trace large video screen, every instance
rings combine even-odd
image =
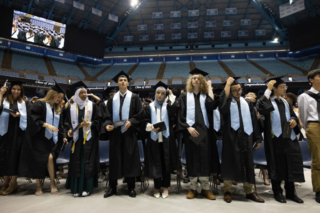
[[[11,38],[33,43],[50,47],[55,48],[63,49],[65,44],[66,25],[61,23],[50,20],[25,13],[20,11],[14,10],[13,19],[12,25]]]

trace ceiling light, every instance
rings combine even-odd
[[[138,4],[138,0],[131,0],[131,6],[133,7],[137,5]]]

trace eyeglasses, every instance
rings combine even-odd
[[[238,94],[236,93],[242,92],[242,88],[240,88],[240,89],[232,91],[230,91],[234,94]]]
[[[288,86],[280,86],[281,89],[288,89]]]

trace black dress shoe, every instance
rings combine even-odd
[[[129,197],[135,198],[136,197],[136,193],[134,189],[132,189],[129,193]]]
[[[296,196],[298,195],[292,194],[294,195],[286,196],[287,197],[285,198],[293,201],[297,203],[304,203],[304,201],[298,197]]]
[[[117,191],[110,188],[104,195],[104,198],[107,198],[112,196],[118,193],[117,192]]]
[[[190,178],[187,176],[186,175],[183,179],[183,183],[189,183],[190,182]]]
[[[316,202],[320,203],[320,192],[319,190],[316,194]]]
[[[281,203],[286,203],[286,201],[282,194],[280,193],[276,193],[278,194],[274,194],[274,196],[275,200]]]

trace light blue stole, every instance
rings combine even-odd
[[[253,131],[252,120],[250,111],[249,106],[246,100],[242,97],[240,97],[240,102],[241,114],[244,128],[244,132],[248,135],[251,135]],[[238,105],[236,100],[232,97],[232,99],[230,107],[230,111],[231,127],[236,131],[239,129],[240,125],[240,117]]]
[[[22,131],[25,131],[27,127],[27,115],[26,104],[23,100],[21,104],[19,101],[17,101],[18,109],[20,116],[19,126]],[[0,116],[0,135],[2,136],[7,133],[8,130],[9,120],[10,113],[4,112],[2,112]],[[7,100],[3,100],[3,109],[10,109],[10,104]]]
[[[169,123],[167,108],[167,103],[163,103],[162,105],[161,112],[161,121],[164,121],[166,126],[166,130],[162,131],[163,136],[167,138],[170,136]],[[153,102],[149,105],[151,112],[151,120],[152,124],[154,124],[158,122],[157,119],[157,114],[155,108],[154,102]],[[153,131],[151,131],[151,138],[154,142],[155,141],[158,139],[158,133],[156,133]]]
[[[53,116],[51,105],[50,107],[50,103],[46,102],[46,123],[47,123],[59,129],[59,126],[60,114],[57,114],[55,110],[55,105],[54,108],[54,114]],[[53,136],[53,140],[55,144],[58,142],[58,131],[57,133],[53,133],[47,128],[46,127],[45,133],[45,137],[50,140]]]
[[[271,102],[274,108],[274,111],[271,112],[272,127],[272,131],[275,136],[278,137],[282,134],[282,130],[280,113],[277,105],[274,99],[274,97],[272,97],[271,100]],[[286,100],[281,97],[279,98],[284,102],[285,106],[285,113],[287,121],[287,122],[289,121],[291,117],[289,107],[289,105]],[[295,140],[296,136],[294,130],[292,129],[290,138],[291,140]]]
[[[218,108],[214,110],[213,111],[213,117],[214,125],[214,129],[217,133],[219,131],[221,127],[220,112]]]
[[[192,92],[187,92],[187,123],[190,127],[194,125],[195,121],[195,106],[194,93]],[[209,128],[209,123],[206,108],[205,106],[206,94],[200,94],[200,103],[201,109],[203,116],[206,127]]]
[[[127,91],[123,104],[121,111],[122,116],[122,120],[128,120],[129,118],[130,106],[131,102],[132,92],[128,90]],[[120,91],[118,91],[113,97],[113,123],[120,121]],[[121,132],[123,133],[128,130],[123,129],[125,128],[125,126],[124,124],[121,128]]]

